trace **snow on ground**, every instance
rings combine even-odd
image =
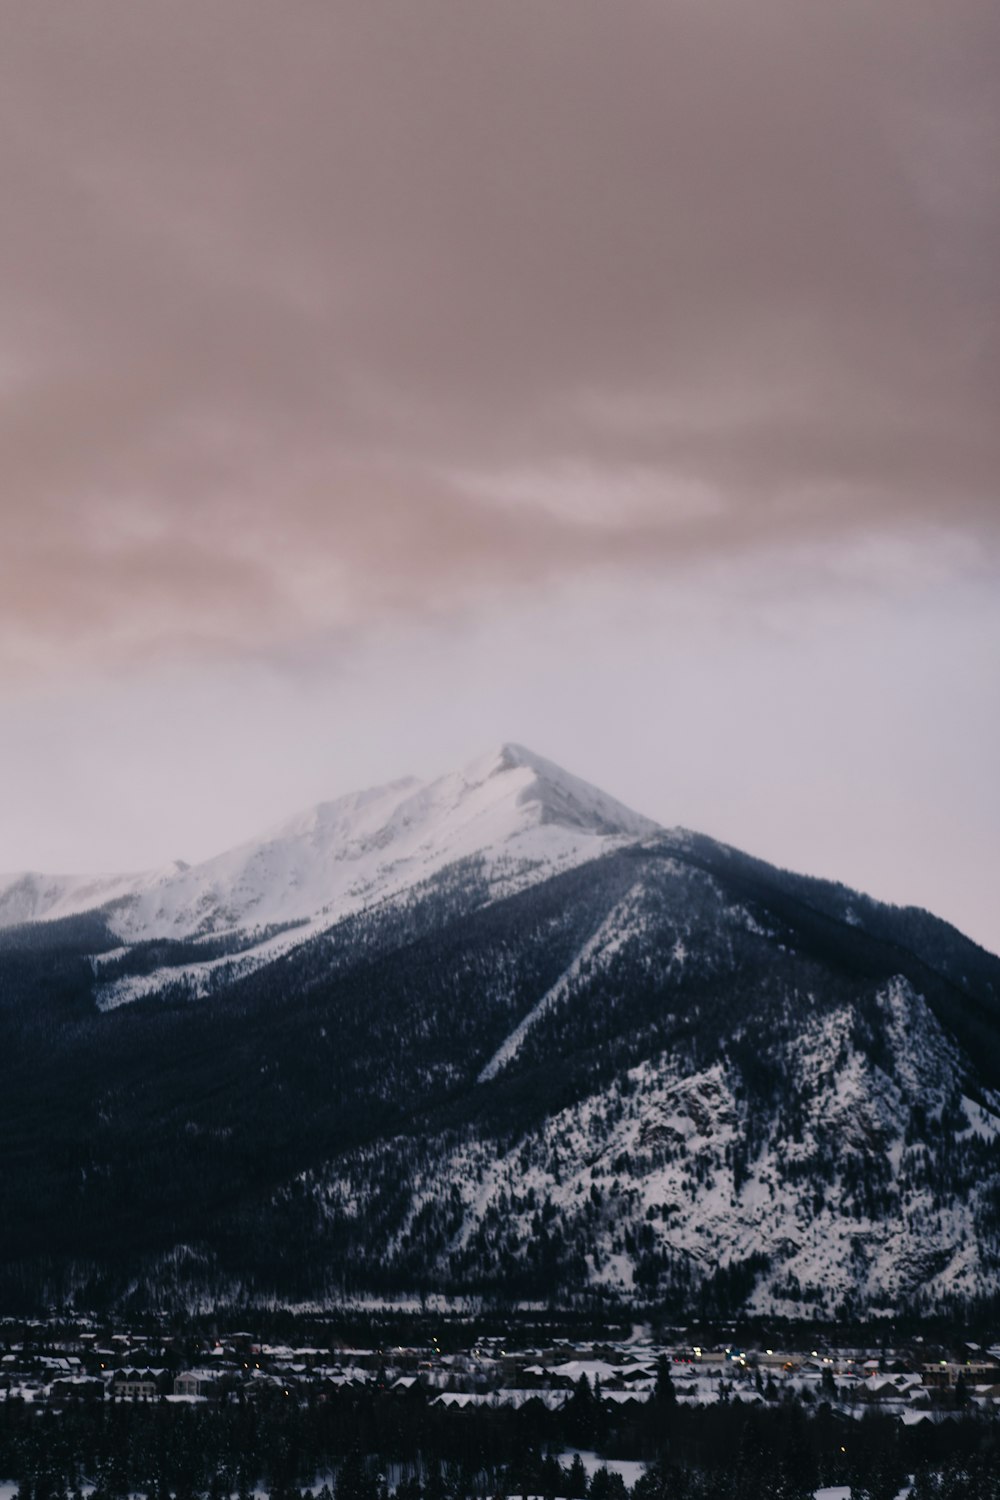
[[[978,1209],[979,1187],[945,1205],[935,1196],[932,1147],[906,1139],[911,1106],[917,1100],[932,1116],[961,1085],[961,1073],[954,1047],[923,1000],[902,980],[891,982],[877,999],[889,1021],[890,1054],[884,1071],[854,1047],[850,1006],[816,1015],[788,1044],[788,1081],[805,1103],[798,1140],[777,1117],[737,1176],[735,1155],[747,1127],[738,1078],[723,1061],[693,1073],[672,1053],[646,1060],[601,1091],[562,1110],[511,1144],[485,1140],[441,1143],[441,1154],[430,1151],[428,1170],[414,1172],[411,1199],[388,1253],[402,1244],[423,1209],[454,1183],[462,1196],[463,1216],[443,1254],[464,1251],[484,1221],[502,1222],[525,1244],[531,1237],[533,1216],[551,1206],[565,1235],[584,1246],[591,1284],[623,1294],[632,1288],[636,1257],[621,1244],[621,1223],[641,1226],[649,1244],[708,1273],[761,1252],[771,1262],[749,1297],[757,1314],[827,1312],[859,1285],[873,1306],[889,1307],[915,1287],[969,1294],[991,1275],[970,1226]],[[873,1219],[858,1204],[844,1214],[844,1171],[877,1147],[892,1164],[899,1210]],[[359,1156],[357,1180],[351,1161],[342,1162],[316,1186],[324,1211],[350,1216],[364,1199],[366,1162]],[[966,1111],[976,1135],[1000,1132],[1000,1119],[977,1106]]]
[[[147,974],[126,976],[97,986],[96,999],[99,1009],[107,1011],[147,995],[159,993],[171,985],[185,985],[194,999],[209,993],[216,976],[225,975],[230,982],[245,976],[328,929],[330,922],[322,917],[277,934],[241,951],[200,962],[156,969]],[[98,980],[104,963],[129,951],[126,946],[109,954],[96,955],[92,961]]]
[[[133,899],[149,886],[164,882],[187,868],[179,861],[162,870],[112,875],[47,875],[34,872],[0,875],[0,928],[40,921],[56,920],[101,908],[110,903]]]
[[[606,917],[557,981],[540,999],[508,1036],[480,1072],[477,1082],[483,1083],[492,1079],[517,1055],[527,1035],[545,1013],[565,998],[573,983],[585,968],[597,963],[605,962],[617,952],[629,938],[641,930],[641,922],[636,911],[637,898],[642,894],[642,885],[638,882]]]
[[[641,1460],[616,1459],[606,1460],[593,1451],[569,1448],[556,1455],[561,1466],[569,1467],[576,1456],[579,1456],[589,1479],[601,1469],[620,1474],[626,1486],[631,1489],[639,1478],[646,1472],[648,1465]]]
[[[851,1486],[833,1486],[821,1487],[814,1491],[814,1500],[851,1500]],[[912,1491],[909,1483],[900,1490],[894,1500],[906,1500]]]

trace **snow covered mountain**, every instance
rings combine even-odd
[[[659,833],[657,825],[550,762],[518,745],[506,744],[461,769],[424,784],[412,777],[316,805],[254,840],[194,866],[179,861],[165,869],[131,876],[49,877],[30,874],[0,878],[0,926],[64,918],[97,909],[104,913],[109,928],[126,945],[161,940],[235,939],[224,959],[239,948],[242,972],[286,952],[353,913],[398,897],[457,862],[475,858],[491,895],[507,894],[630,842]],[[108,990],[105,1003],[117,1003],[154,990],[164,976],[147,976]],[[185,978],[207,980],[223,959],[185,965]]]
[[[395,1157],[399,1195],[379,1229],[379,1257],[405,1283],[418,1274],[470,1291],[489,1277],[538,1286],[547,1256],[567,1285],[614,1301],[666,1301],[676,1308],[830,1319],[866,1310],[935,1312],[995,1292],[1000,1284],[996,1207],[1000,1153],[1000,1093],[969,1097],[967,1071],[940,1024],[906,980],[886,983],[872,998],[884,1056],[877,1066],[856,1035],[856,1018],[848,1004],[809,1018],[800,1033],[770,1037],[763,1052],[782,1073],[787,1103],[763,1109],[739,1061],[727,1048],[701,1068],[666,1048],[514,1135],[399,1137],[359,1151],[306,1179],[323,1213],[342,1225],[384,1195],[387,1157]],[[362,1211],[368,1241],[374,1225]]]
[[[509,745],[433,783],[402,782],[315,807],[260,839],[202,864],[104,883],[20,877],[0,890],[1,1129],[9,1148],[0,1184],[0,1296],[202,1298],[317,1300],[422,1294],[655,1306],[678,1315],[835,1314],[892,1308],[924,1313],[1000,1300],[1000,961],[925,912],[888,907],[841,886],[788,874],[699,835],[663,829],[528,751]]]

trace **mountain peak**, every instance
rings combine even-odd
[[[102,908],[113,931],[126,943],[155,938],[190,938],[227,933],[258,934],[294,923],[296,933],[274,940],[293,945],[351,913],[397,898],[463,861],[475,860],[493,896],[506,894],[663,830],[610,796],[518,743],[507,741],[459,769],[427,782],[406,778],[315,805],[256,839],[191,867],[179,860],[164,869],[115,880],[47,880],[37,876],[0,888],[0,925]]]
[[[550,764],[523,746],[510,742],[506,742],[477,756],[463,767],[460,774],[469,785],[476,785],[509,771],[525,768],[537,771],[540,766]]]
[[[534,813],[536,822],[603,836],[649,837],[663,831],[654,821],[639,814],[594,786],[526,747],[514,742],[505,742],[496,749],[475,759],[466,766],[461,775],[468,787],[477,787],[489,781],[506,779],[517,805]]]

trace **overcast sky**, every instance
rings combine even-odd
[[[519,739],[664,822],[698,828],[789,866],[850,881],[886,899],[925,904],[1000,951],[1000,10],[994,0],[843,0],[823,7],[796,0],[419,0],[117,0],[35,1],[0,8],[0,869],[109,869],[204,857],[308,802],[406,773],[435,774],[504,739]]]

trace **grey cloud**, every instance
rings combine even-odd
[[[1000,209],[996,88],[1000,16],[985,0],[756,4],[528,0],[275,6],[262,0],[180,0],[170,5],[40,0],[0,16],[0,173],[6,213],[0,256],[3,506],[0,619],[7,663],[188,648],[250,651],[395,615],[435,613],[584,569],[662,566],[727,550],[925,524],[963,529],[991,549],[997,541]],[[610,498],[581,518],[549,501],[573,465]],[[642,471],[640,512],[621,513],[622,476]],[[705,497],[704,513],[670,502],[677,489]]]

